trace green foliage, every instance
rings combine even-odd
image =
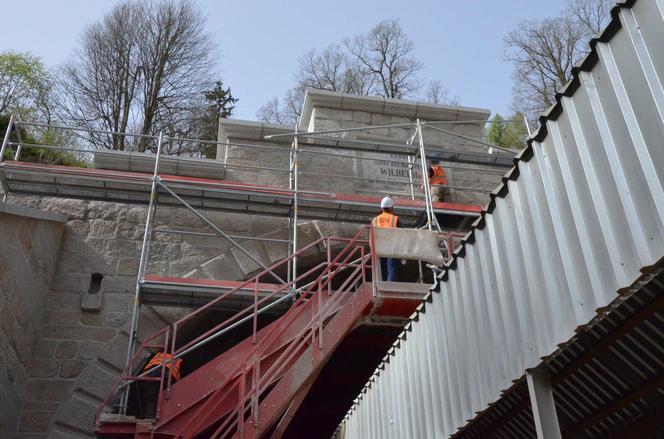
[[[211,140],[216,140],[217,138],[219,119],[230,117],[238,99],[233,97],[230,87],[224,88],[222,81],[216,81],[213,88],[204,92],[205,100],[207,104],[200,122],[202,130],[202,139]],[[203,157],[212,159],[216,158],[216,153],[217,149],[216,145],[209,144],[204,146],[201,151]]]
[[[40,59],[28,53],[19,53],[10,51],[0,53],[0,113],[9,112],[13,113],[24,119],[32,115],[37,111],[47,111],[47,102],[51,87],[50,76]]]
[[[38,139],[24,128],[19,128],[20,134],[23,145],[20,156],[20,161],[56,165],[61,165],[79,167],[88,167],[87,163],[70,152],[37,146],[27,146],[33,144],[42,144],[51,145],[59,143],[54,135],[50,132],[40,133]],[[4,139],[10,117],[6,115],[0,115],[0,139]],[[13,160],[15,154],[15,150],[7,147],[3,156],[3,160]],[[14,128],[10,135],[10,141],[19,141]]]
[[[516,149],[522,149],[525,147],[528,134],[527,129],[523,121],[524,118],[522,113],[517,112],[512,115],[506,120],[499,114],[495,116],[485,135],[485,140],[489,143],[505,148]]]
[[[492,122],[486,134],[485,138],[487,142],[492,144],[499,145],[503,137],[505,129],[505,124],[504,119],[498,112],[494,117]]]

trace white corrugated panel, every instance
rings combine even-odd
[[[434,438],[450,436],[491,403],[519,377],[556,351],[558,345],[571,339],[579,326],[587,325],[597,317],[597,310],[612,306],[619,300],[618,291],[627,288],[640,276],[642,268],[655,264],[664,254],[664,0],[639,0],[623,2],[613,10],[613,20],[604,33],[591,43],[593,51],[574,72],[574,79],[565,89],[502,186],[495,190],[492,200],[441,279],[438,290],[429,297],[347,416],[346,438]]]

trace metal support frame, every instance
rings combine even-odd
[[[283,284],[288,283],[271,270],[250,252],[243,247],[234,239],[217,226],[211,221],[192,206],[160,180],[157,180],[157,184],[178,201],[214,230],[222,237],[228,240],[233,246],[241,251],[254,262],[264,269],[268,271],[268,273],[279,282]]]
[[[2,143],[0,150],[0,165],[4,158],[4,154],[9,143],[10,136],[11,130],[14,125],[15,115],[11,114]],[[0,185],[2,185],[3,195],[3,202],[6,201],[6,197],[9,190],[4,178],[4,175],[0,175]]]
[[[532,410],[533,418],[537,433],[537,439],[561,439],[562,437],[556,411],[551,382],[546,364],[543,364],[526,374],[527,383]]]
[[[135,291],[133,303],[131,323],[128,340],[127,354],[125,367],[129,367],[132,358],[134,353],[134,346],[137,336],[140,318],[140,313],[141,307],[140,300],[141,284],[144,277],[149,251],[157,202],[158,186],[159,162],[161,154],[162,142],[162,133],[160,132],[158,139],[157,152],[152,180],[150,199],[147,214],[143,240],[139,262],[138,272],[135,285]],[[122,414],[126,414],[127,404],[129,396],[129,388],[127,387],[124,391],[121,398],[120,410]]]
[[[419,146],[419,151],[422,174],[423,185],[425,196],[425,207],[427,219],[427,226],[429,230],[432,230],[432,224],[433,222],[432,217],[436,217],[433,211],[432,200],[430,190],[430,185],[428,179],[428,174],[426,166],[425,153],[422,131],[422,126],[419,119],[417,119],[417,131]]]
[[[292,156],[293,192],[293,204],[291,213],[292,215],[292,254],[296,255],[298,251],[298,196],[299,191],[298,174],[298,144],[299,140],[297,135],[298,131],[298,125],[296,122],[295,127],[295,134],[292,145]],[[292,270],[291,279],[297,279],[297,257],[295,256],[292,260]]]
[[[19,129],[16,129],[16,133],[18,142],[14,157],[14,161],[18,161],[22,150],[23,143]]]
[[[316,154],[312,149],[300,150],[300,138],[327,133],[338,133],[371,129],[383,129],[387,126],[322,131],[317,133],[301,133],[297,124],[292,135],[290,154],[290,165],[288,170],[277,170],[289,173],[289,188],[292,195],[292,207],[289,219],[289,240],[262,239],[266,241],[289,243],[288,280],[283,279],[265,265],[237,241],[246,238],[227,234],[178,194],[164,181],[160,180],[160,169],[165,141],[191,140],[166,137],[161,133],[157,136],[122,133],[144,139],[157,139],[156,155],[150,188],[150,193],[135,289],[127,352],[127,366],[134,354],[140,324],[141,310],[141,290],[147,269],[151,243],[153,236],[160,191],[164,191],[163,195],[167,194],[188,209],[216,233],[189,232],[177,230],[170,230],[165,233],[195,234],[208,236],[219,236],[227,240],[281,284],[286,285],[293,282],[288,296],[296,293],[299,286],[295,282],[302,282],[302,274],[298,273],[297,256],[300,250],[298,244],[298,208],[300,191],[299,176],[306,173],[299,171],[299,152]],[[426,155],[422,131],[425,124],[418,119],[416,123],[388,125],[395,127],[411,127],[415,128],[410,140],[400,146],[408,156],[409,174],[410,198],[416,199],[414,172],[412,168],[416,163],[419,154],[422,169],[422,185],[424,189],[425,207],[428,228],[432,231],[434,223],[440,229],[434,214],[431,195],[431,187],[428,181],[426,169]],[[103,134],[107,135],[115,133],[99,130],[86,130],[63,126],[18,122],[12,114],[0,150],[0,163],[7,148],[13,145],[17,146],[13,160],[19,160],[23,140],[18,137],[18,142],[10,142],[10,131],[20,126],[35,127],[58,128],[78,133],[84,131],[93,134]],[[47,148],[95,154],[93,151],[54,145],[38,145]],[[219,145],[225,145],[223,166],[228,168],[227,157],[229,146],[236,145],[229,142],[204,142]],[[121,398],[120,406],[121,412],[125,413],[129,394],[126,389]],[[284,148],[256,145],[239,145],[237,146],[273,149],[286,152]],[[178,189],[187,189],[194,185],[179,184]],[[418,137],[418,147],[414,146],[415,137]],[[0,182],[7,193],[7,188],[3,181]],[[248,241],[261,238],[247,237]]]

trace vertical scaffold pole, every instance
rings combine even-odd
[[[290,213],[288,217],[288,256],[290,256],[294,253],[293,248],[293,206],[291,203],[291,209]],[[289,156],[289,190],[294,191],[294,169],[293,150],[294,142],[292,142],[290,151]],[[293,260],[289,259],[287,265],[287,282],[290,282],[292,279],[292,261]]]
[[[15,115],[11,114],[6,130],[0,150],[0,162],[1,164],[4,158],[5,151],[9,142],[10,134],[12,128],[14,123],[14,116]],[[2,184],[3,196],[3,202],[6,201],[7,193],[9,189],[5,183],[4,176],[0,176],[0,184]]]
[[[297,253],[298,249],[297,245],[298,239],[297,240],[298,230],[298,200],[299,196],[298,191],[299,191],[298,178],[298,149],[299,145],[298,140],[298,123],[295,126],[295,135],[293,141],[293,206],[292,215],[293,219],[292,228],[293,232],[292,239],[292,246],[293,256]],[[297,279],[297,258],[295,255],[292,259],[292,280]],[[292,286],[296,288],[296,285]]]
[[[22,149],[23,144],[21,135],[20,131],[17,126],[16,133],[18,144],[15,153],[14,157],[14,161],[18,161],[19,160]]]
[[[427,170],[426,159],[422,130],[422,126],[418,117],[416,122],[420,153],[419,152],[420,158],[425,200],[425,206],[427,218],[427,222],[428,230],[432,230],[432,226],[433,222],[432,218],[433,214],[433,209]]]
[[[527,131],[529,137],[532,137],[532,135],[529,123],[525,114],[523,116],[523,120],[526,127]]]
[[[159,173],[159,164],[162,146],[162,133],[160,132],[158,138],[157,151],[151,187],[151,190],[141,251],[137,276],[135,286],[131,323],[129,334],[126,363],[124,367],[128,367],[131,359],[134,353],[134,347],[137,337],[137,333],[139,324],[141,307],[140,302],[140,292],[141,286],[146,270],[150,244],[157,202]],[[126,414],[130,385],[125,388],[121,401],[120,408],[122,414]],[[133,372],[129,371],[130,375]]]
[[[414,158],[409,155],[407,159],[408,161],[409,166],[408,168],[409,180],[411,196],[411,200],[415,200],[415,193],[414,184],[413,169],[412,169],[414,162]]]
[[[2,145],[0,148],[0,162],[2,162],[4,158],[4,154],[7,146],[9,142],[10,134],[12,128],[14,123],[14,115],[12,114],[11,113],[10,117],[6,130],[3,140]]]

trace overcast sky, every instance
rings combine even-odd
[[[234,118],[254,120],[257,109],[272,96],[281,96],[293,83],[292,77],[299,56],[308,49],[339,41],[344,37],[367,31],[382,19],[399,18],[406,33],[415,43],[417,58],[426,65],[421,76],[426,79],[440,79],[453,95],[458,95],[462,105],[485,108],[505,114],[511,110],[511,64],[502,60],[504,35],[521,20],[555,15],[566,5],[565,0],[338,0],[334,1],[298,0],[265,1],[239,0],[198,0],[208,20],[208,28],[219,46],[219,64],[221,77],[239,99]],[[47,66],[58,65],[70,57],[83,26],[99,19],[117,0],[19,0],[2,2],[2,23],[0,27],[0,50],[29,51],[43,59]]]

